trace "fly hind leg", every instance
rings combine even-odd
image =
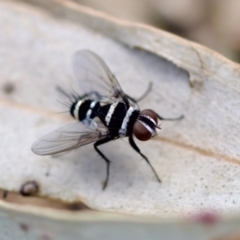
[[[110,171],[110,160],[98,149],[98,145],[99,146],[113,140],[113,138],[109,136],[110,137],[103,138],[105,139],[98,140],[98,141],[94,143],[94,147],[98,154],[103,158],[107,165],[106,179],[105,180],[103,186],[103,191],[106,188],[108,183]]]

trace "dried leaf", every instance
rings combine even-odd
[[[180,38],[160,30],[143,25],[123,22],[68,1],[33,1],[27,1],[44,7],[50,13],[29,5],[17,2],[0,2],[1,17],[0,22],[1,31],[0,48],[1,55],[0,84],[2,90],[0,94],[0,132],[2,137],[0,156],[0,188],[10,191],[19,191],[23,183],[34,180],[40,185],[40,196],[72,202],[82,201],[92,208],[100,210],[136,214],[153,215],[164,218],[186,215],[206,210],[228,213],[238,211],[240,205],[238,185],[240,180],[239,139],[240,134],[239,109],[239,86],[238,81],[240,74],[239,66],[207,48]],[[41,157],[33,154],[30,149],[32,143],[44,134],[64,124],[67,120],[63,115],[55,114],[60,108],[56,100],[61,98],[56,89],[57,84],[67,87],[73,76],[71,64],[71,56],[77,49],[89,49],[97,53],[104,59],[119,81],[126,93],[137,99],[152,81],[154,89],[140,104],[141,109],[151,108],[164,117],[176,117],[184,113],[185,117],[182,121],[162,123],[162,130],[157,138],[147,142],[138,142],[140,149],[149,158],[162,180],[162,184],[158,183],[145,161],[131,148],[126,140],[109,143],[100,149],[112,160],[109,185],[104,192],[101,187],[106,173],[106,165],[90,145],[68,154],[55,157]]]

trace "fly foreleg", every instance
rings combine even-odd
[[[133,137],[131,134],[129,137],[129,142],[133,149],[141,155],[150,167],[154,174],[158,182],[162,182],[161,181],[157,173],[146,156],[143,154],[142,154],[140,150],[134,141]]]

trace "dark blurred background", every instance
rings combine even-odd
[[[236,0],[169,0],[133,0],[129,1],[117,0],[106,0],[102,1],[96,0],[74,0],[81,4],[107,13],[121,19],[145,23],[168,31],[202,44],[217,51],[227,57],[240,63],[240,1]]]

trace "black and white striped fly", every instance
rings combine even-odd
[[[137,101],[124,93],[116,78],[111,72],[103,60],[96,54],[88,50],[79,50],[73,57],[73,67],[76,79],[84,93],[83,95],[79,95],[75,92],[69,94],[59,88],[61,92],[67,96],[70,101],[69,109],[70,115],[79,121],[75,123],[68,124],[44,136],[34,143],[31,150],[38,155],[51,155],[67,151],[92,143],[96,151],[105,161],[107,165],[107,171],[106,178],[103,185],[104,190],[108,184],[109,174],[110,160],[99,150],[99,146],[106,143],[120,138],[127,137],[132,148],[142,156],[151,168],[157,180],[161,182],[160,178],[148,159],[139,149],[134,140],[133,136],[142,141],[146,141],[157,134],[156,130],[161,128],[157,125],[158,119],[163,120],[180,120],[182,116],[178,118],[170,119],[163,118],[153,111],[148,109],[140,111],[137,105]]]

